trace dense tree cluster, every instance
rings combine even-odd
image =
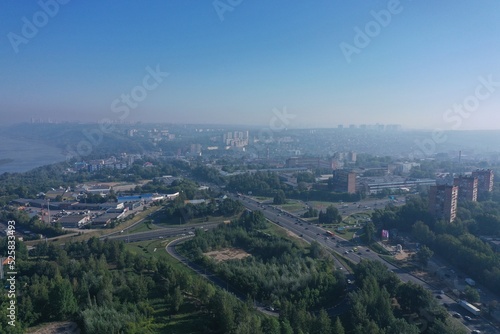
[[[424,245],[418,255],[419,261],[424,265],[434,252],[445,258],[452,264],[471,277],[483,283],[497,293],[500,293],[500,256],[487,244],[478,237],[482,235],[496,236],[500,235],[500,202],[493,201],[471,202],[459,203],[457,218],[452,224],[441,221],[437,221],[428,213],[426,200],[421,197],[413,197],[402,207],[388,206],[384,209],[377,210],[372,214],[372,218],[377,227],[386,229],[393,228],[411,232],[415,239]]]
[[[307,211],[301,216],[304,218],[313,218],[318,216],[318,210],[312,207],[308,207]]]
[[[309,327],[310,323],[306,320],[297,324],[294,313],[300,313],[306,318],[311,317],[306,310],[324,308],[334,305],[344,295],[345,279],[342,273],[336,270],[332,259],[326,254],[318,243],[312,243],[309,249],[299,247],[292,241],[263,232],[267,225],[261,211],[245,213],[239,220],[227,225],[221,225],[217,229],[205,232],[198,231],[196,237],[182,245],[182,251],[196,261],[226,280],[239,291],[243,291],[251,297],[284,310],[284,320],[296,329],[308,327],[304,332],[316,332]],[[221,262],[217,262],[204,256],[205,252],[234,247],[244,249],[252,255],[244,259]]]
[[[326,201],[337,202],[339,201],[354,202],[359,200],[361,195],[359,194],[339,193],[328,190],[313,189],[309,190],[303,186],[304,182],[300,182],[299,186],[295,188],[281,181],[277,173],[258,171],[254,173],[246,173],[230,176],[227,182],[227,189],[231,191],[240,192],[245,194],[250,192],[254,195],[260,196],[275,197],[280,190],[284,192],[285,197],[307,201]]]
[[[174,268],[162,257],[145,258],[141,253],[137,255],[126,250],[122,242],[104,241],[93,238],[85,242],[68,243],[63,247],[45,243],[40,244],[28,253],[22,243],[18,245],[18,256],[16,260],[18,271],[16,286],[23,287],[17,298],[17,325],[14,330],[6,323],[8,319],[5,315],[0,318],[0,332],[23,333],[27,327],[48,321],[63,320],[72,320],[77,322],[85,333],[156,333],[162,322],[169,323],[169,315],[174,315],[186,308],[197,310],[201,318],[196,325],[198,333],[269,333],[266,328],[280,328],[277,321],[266,318],[252,310],[251,304],[242,303],[233,296],[216,288],[205,280]],[[155,315],[154,306],[160,303],[166,305],[165,316]],[[3,293],[0,297],[0,309],[5,313],[8,300]],[[1,240],[0,249],[6,250],[5,239]]]
[[[179,218],[183,223],[187,223],[190,219],[203,217],[207,218],[210,216],[223,216],[228,217],[236,215],[242,212],[244,208],[241,202],[227,198],[220,200],[211,199],[206,202],[195,204],[187,203],[186,205],[183,201],[179,200],[174,201],[171,205],[164,207],[160,213],[163,219],[170,221],[174,220],[178,222]]]
[[[193,167],[191,171],[194,177],[201,180],[213,183],[217,185],[224,185],[225,183],[225,179],[221,176],[219,171],[215,168],[200,164]]]
[[[321,224],[330,224],[339,223],[342,221],[342,217],[336,207],[332,205],[331,205],[327,207],[325,212],[321,211],[319,213],[318,218],[318,222]]]
[[[419,285],[412,283],[402,283],[396,275],[379,262],[362,260],[355,268],[354,274],[356,278],[356,283],[359,289],[349,294],[349,300],[350,310],[347,316],[349,320],[345,322],[355,334],[373,333],[394,334],[404,333],[408,334],[427,333],[465,333],[464,331],[449,324],[447,320],[449,316],[444,308],[438,304],[432,294],[427,290]]]

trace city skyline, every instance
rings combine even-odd
[[[432,4],[432,12],[424,3],[408,1],[376,1],[369,3],[346,3],[338,1],[320,1],[313,5],[304,3],[274,3],[222,0],[193,5],[185,2],[111,3],[44,0],[30,3],[5,3],[1,5],[4,18],[1,25],[0,68],[2,75],[0,112],[3,124],[28,121],[32,118],[65,121],[98,122],[104,120],[128,122],[214,124],[269,126],[278,117],[286,128],[331,127],[367,124],[399,124],[406,128],[455,130],[500,129],[498,112],[500,101],[499,45],[492,43],[500,25],[500,4],[488,0],[479,5],[463,1]]]

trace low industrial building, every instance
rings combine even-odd
[[[89,221],[89,216],[85,215],[67,215],[69,216],[64,216],[60,218],[57,222],[58,223],[64,228],[80,228],[86,225]]]

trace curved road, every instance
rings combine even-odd
[[[246,296],[223,280],[206,269],[199,266],[195,263],[190,261],[184,257],[176,250],[175,246],[180,243],[185,241],[189,238],[195,235],[190,235],[188,236],[184,236],[174,240],[168,243],[165,249],[170,255],[202,277],[211,282],[222,289],[226,290],[234,295],[239,299],[244,302],[246,301]],[[280,316],[278,313],[267,311],[262,303],[255,302],[255,308],[259,311],[266,314],[276,317]]]
[[[326,230],[312,224],[273,206],[264,204],[242,195],[238,196],[229,193],[231,198],[240,200],[245,207],[250,210],[260,210],[268,220],[294,233],[309,242],[314,240],[329,249],[347,258],[353,262],[358,263],[363,259],[378,261],[385,265],[388,269],[392,271],[404,282],[411,282],[420,285],[429,290],[435,295],[440,295],[439,303],[451,305],[453,309],[456,304],[455,300],[444,294],[440,294],[440,290],[417,277],[397,267],[383,259],[376,253],[365,247],[358,246],[338,236],[330,237],[326,235]],[[469,332],[474,329],[479,330],[483,334],[487,333],[492,334],[500,332],[485,319],[478,317],[472,322],[461,323]],[[357,251],[354,251],[354,247],[357,247]],[[456,312],[450,312],[451,315]]]

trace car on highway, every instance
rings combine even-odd
[[[480,334],[482,333],[478,330],[475,330],[471,331],[471,334]]]
[[[453,312],[453,317],[454,317],[458,319],[462,318],[461,314],[455,312],[454,314]]]
[[[472,321],[473,319],[469,316],[464,316],[464,319],[468,321]]]
[[[442,296],[440,295],[436,295],[437,300],[438,299],[442,299]]]

